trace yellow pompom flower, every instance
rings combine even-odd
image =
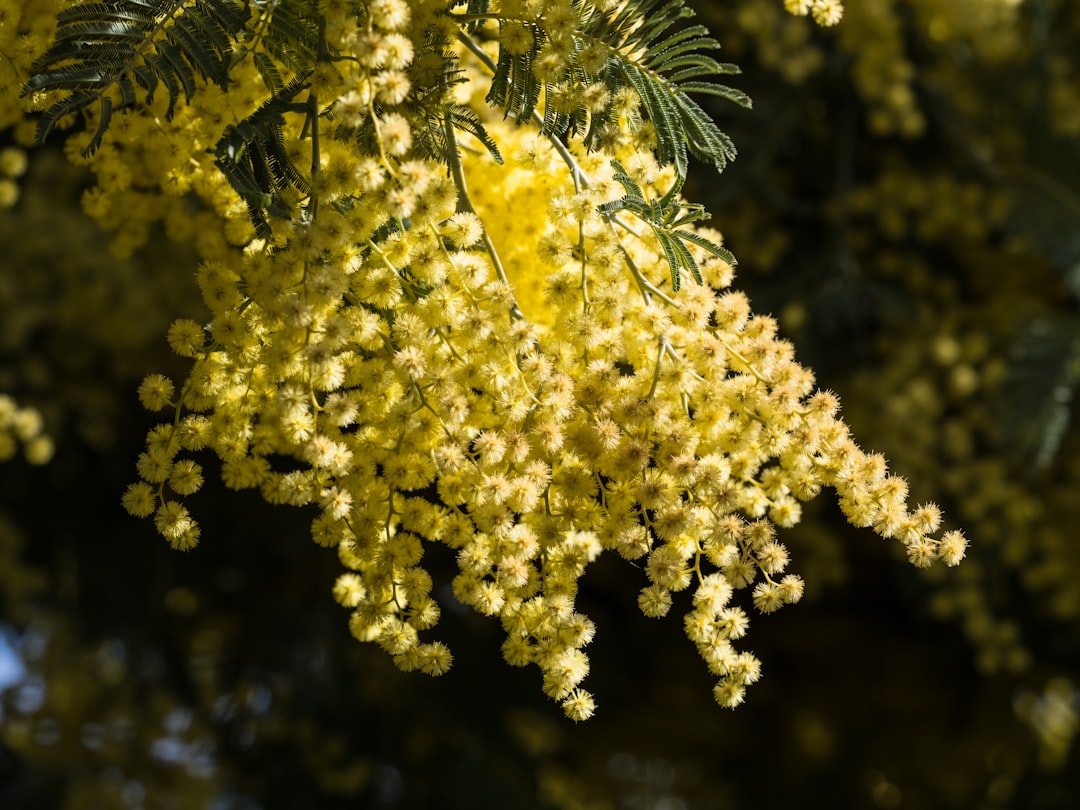
[[[55,444],[50,436],[42,434],[35,436],[27,442],[24,448],[24,456],[29,463],[38,466],[46,464],[52,459],[55,452]]]
[[[122,505],[127,512],[137,517],[147,517],[153,513],[157,507],[157,499],[154,489],[144,480],[139,482],[129,485],[122,498]]]
[[[139,400],[147,410],[158,411],[172,403],[172,398],[175,392],[175,387],[172,381],[163,375],[159,374],[152,374],[145,377],[138,389]]]

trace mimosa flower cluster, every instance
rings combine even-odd
[[[27,164],[26,154],[20,149],[12,147],[0,150],[0,208],[8,208],[14,205],[19,197],[19,187],[17,183],[18,178],[25,172]]]
[[[800,16],[811,15],[817,24],[824,26],[832,26],[837,24],[843,16],[844,8],[841,0],[784,0],[784,6],[788,12]]]
[[[0,463],[15,457],[21,445],[26,460],[31,464],[40,465],[46,464],[52,458],[54,451],[53,439],[44,431],[44,421],[40,412],[33,407],[20,407],[15,399],[5,394],[0,394]]]
[[[332,589],[357,640],[376,642],[403,669],[441,675],[452,663],[445,644],[421,638],[441,616],[423,556],[429,543],[440,543],[456,551],[455,599],[503,623],[506,661],[540,668],[543,690],[577,721],[594,714],[594,698],[582,685],[590,666],[585,650],[598,629],[577,607],[579,581],[602,553],[615,553],[645,570],[638,604],[648,617],[668,614],[675,592],[694,592],[683,626],[714,676],[717,702],[734,708],[761,673],[760,662],[738,644],[747,632],[750,608],[767,614],[800,599],[804,586],[777,531],[799,523],[801,504],[831,486],[850,522],[902,543],[913,565],[957,564],[965,553],[962,533],[942,530],[936,506],[909,507],[906,482],[888,472],[883,457],[861,451],[839,418],[837,397],[818,390],[771,317],[754,314],[745,295],[731,288],[733,267],[715,253],[688,241],[701,280],[687,272],[675,291],[667,252],[653,227],[615,204],[626,193],[615,172],[619,165],[652,201],[664,198],[678,178],[654,158],[655,130],[645,126],[633,92],[608,98],[597,88],[564,88],[588,95],[631,135],[609,132],[590,153],[577,136],[562,141],[489,115],[468,91],[481,83],[483,26],[459,25],[443,1],[320,4],[320,58],[299,99],[319,115],[287,114],[285,147],[291,162],[308,174],[291,189],[294,215],[273,220],[273,235],[206,259],[197,279],[213,320],[173,322],[167,342],[193,365],[181,384],[154,373],[138,387],[141,403],[170,417],[151,430],[123,505],[148,519],[174,548],[188,550],[200,541],[200,527],[184,501],[205,483],[196,452],[213,451],[227,487],[258,490],[271,503],[315,508],[311,537],[337,552],[345,569]],[[619,5],[549,1],[505,3],[499,47],[520,48],[519,28],[546,33],[554,66],[571,45],[580,13],[616,13]],[[455,131],[449,109],[464,98],[509,163],[500,169],[475,138]],[[467,65],[456,43],[460,36],[481,62]],[[718,245],[720,234],[686,225],[684,230]],[[432,157],[434,143],[445,145],[447,165]],[[540,105],[561,103],[555,87]]]

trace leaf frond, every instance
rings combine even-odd
[[[281,65],[295,75],[305,73],[314,65],[318,48],[318,4],[305,0],[253,0],[255,12],[251,27],[255,33],[251,40],[245,43],[245,47],[255,53],[273,57],[269,64]],[[282,86],[274,87],[275,76],[266,74],[257,60],[256,65],[272,94],[278,92]]]
[[[245,200],[255,232],[260,238],[269,239],[273,234],[268,216],[290,217],[293,209],[287,197],[292,188],[306,195],[311,192],[309,181],[289,158],[283,136],[286,114],[310,114],[310,106],[295,99],[298,94],[309,87],[307,73],[289,83],[242,121],[227,128],[212,151],[216,158],[215,162],[235,191]]]
[[[61,91],[66,93],[45,110],[38,123],[37,140],[42,143],[62,117],[85,109],[98,100],[102,116],[82,155],[92,154],[100,145],[114,108],[125,109],[137,103],[136,85],[142,89],[145,102],[152,102],[155,90],[163,84],[169,94],[168,114],[170,118],[181,93],[189,100],[195,90],[197,78],[225,87],[228,83],[231,54],[248,18],[247,6],[235,0],[121,0],[109,3],[91,2],[70,7],[57,14],[57,29],[52,46],[31,65],[31,76],[22,88],[22,95],[45,91]],[[110,95],[116,89],[117,99]]]
[[[703,26],[681,23],[694,15],[684,0],[626,0],[609,12],[586,0],[571,0],[574,14],[573,48],[563,49],[566,63],[558,77],[539,80],[536,67],[548,38],[543,19],[502,19],[501,25],[527,26],[531,35],[531,45],[521,53],[501,48],[487,100],[518,121],[525,122],[544,98],[543,133],[557,137],[584,132],[586,148],[596,149],[607,134],[625,122],[616,121],[611,105],[590,111],[580,104],[562,104],[574,89],[602,82],[611,96],[632,87],[657,134],[657,158],[674,164],[679,177],[685,177],[690,154],[722,170],[737,154],[734,145],[689,93],[708,94],[749,108],[751,99],[742,91],[705,80],[712,76],[738,74],[737,66],[719,62],[707,53],[720,47]],[[599,69],[585,54],[607,53],[606,63]],[[630,121],[632,127],[639,127],[642,121]]]
[[[673,290],[678,291],[681,285],[681,271],[689,271],[698,283],[704,283],[699,267],[686,243],[691,244],[734,265],[736,261],[730,252],[702,235],[682,228],[682,226],[707,219],[708,215],[701,205],[685,203],[678,194],[682,186],[682,178],[678,178],[671,188],[660,199],[650,201],[641,187],[618,160],[613,160],[614,179],[621,184],[625,192],[622,198],[602,204],[598,208],[601,213],[609,216],[619,211],[626,211],[650,226],[664,254],[670,270]]]
[[[1059,450],[1072,416],[1073,399],[1080,384],[1080,322],[1074,317],[1043,318],[1029,323],[1013,345],[1006,381],[1002,416],[1014,455],[1026,465],[1029,474],[1041,473],[1051,464]]]

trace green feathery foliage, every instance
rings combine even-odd
[[[657,157],[663,162],[673,162],[681,179],[687,174],[688,153],[722,170],[737,152],[731,140],[687,93],[712,94],[749,108],[751,99],[739,90],[700,79],[739,72],[736,66],[719,62],[702,52],[720,47],[700,24],[671,30],[681,20],[694,16],[683,0],[628,0],[613,17],[587,0],[574,0],[573,47],[566,49],[568,58],[559,78],[561,84],[573,85],[601,83],[613,94],[632,86],[655,129],[658,142]],[[527,25],[533,43],[523,53],[512,53],[501,47],[488,99],[521,122],[528,120],[539,103],[542,88],[550,96],[555,87],[537,77],[536,61],[548,38],[543,26],[526,20],[501,20],[502,25]],[[546,104],[542,131],[550,135],[580,134],[588,120],[585,143],[588,148],[596,146],[606,130],[614,125],[611,105],[589,112],[580,102],[568,110],[557,109],[556,105]],[[599,71],[589,66],[598,56],[604,57]]]
[[[423,122],[425,126],[419,129],[415,134],[422,154],[445,163],[447,152],[454,145],[448,144],[445,132],[444,121],[448,117],[455,130],[468,133],[480,141],[497,163],[502,164],[504,160],[495,142],[486,131],[478,115],[466,105],[453,103],[443,106],[437,115],[426,117]]]
[[[164,86],[170,99],[165,118],[170,119],[181,94],[188,101],[196,88],[197,77],[224,87],[228,84],[233,49],[248,17],[247,7],[231,0],[121,0],[117,2],[80,4],[59,12],[54,45],[30,66],[33,74],[23,87],[22,95],[45,91],[63,91],[67,94],[49,106],[38,121],[37,140],[42,142],[62,117],[82,110],[97,101],[101,105],[97,127],[83,153],[87,157],[99,148],[115,107],[126,108],[136,105],[140,87],[146,103],[151,103],[159,86]]]
[[[250,26],[251,36],[244,44],[244,50],[253,52],[254,62],[265,84],[272,94],[278,94],[285,86],[281,71],[282,66],[296,76],[309,70],[316,61],[319,41],[318,17],[316,4],[307,0],[251,0],[254,12]]]
[[[1026,462],[1030,474],[1041,472],[1048,468],[1059,450],[1070,421],[1074,394],[1080,383],[1080,321],[1073,317],[1041,318],[1029,324],[1014,346],[1007,378],[1004,420],[1008,435],[1022,461]]]
[[[669,190],[658,200],[648,201],[644,192],[618,161],[611,161],[616,171],[614,178],[623,186],[625,193],[621,199],[600,205],[600,212],[611,215],[617,211],[627,211],[649,225],[663,249],[670,268],[673,290],[677,291],[681,285],[681,270],[689,271],[699,283],[703,282],[698,266],[686,243],[691,243],[732,264],[736,264],[735,258],[729,251],[696,233],[681,228],[685,225],[710,218],[702,205],[689,204],[679,198],[678,194],[682,186],[682,179],[678,178]]]
[[[296,101],[296,96],[309,86],[306,81],[309,74],[304,74],[288,84],[237,125],[228,127],[214,149],[215,163],[235,190],[246,202],[252,223],[259,238],[269,239],[272,234],[267,214],[286,218],[291,215],[292,207],[289,199],[294,189],[304,194],[310,193],[310,186],[304,175],[289,159],[284,143],[283,129],[287,113],[309,116],[314,113],[307,103]]]
[[[495,142],[488,133],[477,113],[466,105],[449,101],[451,87],[467,81],[455,60],[448,60],[444,65],[442,80],[426,92],[416,94],[416,104],[422,124],[415,133],[421,153],[428,157],[449,164],[450,150],[458,148],[456,144],[448,143],[445,126],[448,118],[454,129],[471,135],[481,143],[498,164],[503,164],[504,160]]]
[[[1080,384],[1080,319],[1074,316],[1041,319],[1030,322],[1013,343],[1008,373],[1003,423],[1016,453],[1032,475],[1045,471],[1057,456],[1070,424],[1075,393]],[[1036,249],[1061,279],[1074,304],[1080,299],[1080,198],[1075,191],[1078,172],[1069,170],[1075,163],[1075,148],[1041,132],[1031,134],[1039,164],[1010,172],[1007,179],[1013,203],[1004,227],[1010,236]]]

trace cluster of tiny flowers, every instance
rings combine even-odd
[[[311,537],[337,552],[345,570],[332,588],[356,639],[377,643],[403,669],[441,675],[452,663],[446,646],[419,638],[440,619],[431,577],[421,564],[426,543],[442,543],[458,555],[453,596],[486,616],[498,617],[506,633],[503,655],[512,666],[537,665],[544,690],[575,721],[592,716],[596,702],[581,685],[590,668],[585,650],[597,629],[576,605],[580,576],[605,551],[640,563],[648,579],[638,603],[650,617],[667,614],[675,591],[694,590],[684,629],[718,680],[714,692],[720,705],[734,707],[761,672],[756,657],[733,646],[747,631],[748,617],[737,596],[764,614],[799,600],[804,588],[775,529],[797,524],[802,502],[833,486],[849,519],[903,543],[913,564],[958,563],[965,545],[959,532],[935,537],[941,522],[936,506],[908,510],[904,482],[852,442],[832,394],[814,391],[814,375],[796,363],[773,318],[754,315],[744,294],[730,289],[732,266],[693,247],[704,280],[673,292],[663,251],[647,225],[601,212],[600,205],[622,195],[609,162],[617,156],[648,194],[662,195],[674,175],[628,141],[599,154],[544,142],[501,120],[485,122],[516,170],[500,174],[490,159],[451,160],[451,172],[422,156],[408,84],[423,89],[431,58],[452,59],[446,22],[428,4],[378,0],[356,19],[327,9],[327,30],[338,49],[355,57],[321,64],[311,81],[322,105],[334,101],[336,138],[323,138],[308,217],[275,224],[275,240],[201,266],[198,281],[214,318],[207,328],[183,319],[169,329],[169,345],[194,365],[182,386],[153,374],[138,389],[147,409],[171,409],[174,418],[152,429],[124,504],[133,514],[149,517],[174,548],[189,549],[199,540],[199,527],[179,499],[200,489],[200,466],[179,454],[210,448],[221,460],[225,486],[258,489],[270,503],[316,507]],[[506,212],[491,191],[500,183],[533,192],[531,236],[522,247],[504,243]],[[548,39],[558,42],[560,3],[542,4]],[[536,301],[518,301],[522,278],[544,279]]]
[[[840,0],[784,0],[785,9],[790,13],[799,16],[811,15],[816,23],[822,26],[832,26],[837,24],[843,15],[844,8]]]
[[[8,147],[0,151],[0,208],[8,208],[13,206],[19,198],[18,178],[25,172],[27,165],[27,157],[24,151],[16,147]]]
[[[54,445],[51,437],[44,433],[44,423],[40,412],[30,407],[19,407],[16,401],[8,395],[0,393],[0,462],[14,458],[21,444],[24,456],[29,463],[36,465],[46,464],[53,457]]]
[[[800,519],[800,504],[828,485],[836,489],[851,520],[904,543],[911,561],[923,567],[938,558],[952,566],[964,555],[964,537],[955,531],[935,540],[941,516],[932,504],[908,512],[904,480],[887,474],[883,458],[864,454],[850,438],[832,394],[812,391],[813,375],[795,363],[790,345],[776,337],[773,319],[752,314],[743,294],[728,290],[732,269],[724,262],[699,256],[707,285],[687,285],[673,297],[642,295],[617,254],[625,250],[638,268],[651,268],[657,289],[667,269],[655,242],[606,227],[588,194],[553,196],[548,229],[541,239],[541,260],[550,264],[545,298],[558,326],[541,337],[545,352],[575,385],[575,408],[558,427],[566,445],[555,465],[555,481],[567,463],[585,467],[581,493],[553,488],[553,502],[595,531],[602,544],[630,559],[644,558],[649,582],[639,600],[645,614],[659,616],[667,612],[672,592],[695,586],[694,609],[685,619],[686,630],[719,680],[715,696],[725,706],[740,703],[743,688],[757,678],[760,668],[751,655],[736,653],[730,642],[746,632],[747,615],[728,603],[734,589],[747,588],[758,611],[771,612],[800,598],[804,586],[797,575],[786,573],[788,555],[772,527],[790,527]],[[639,158],[639,182],[663,176],[648,160]]]

